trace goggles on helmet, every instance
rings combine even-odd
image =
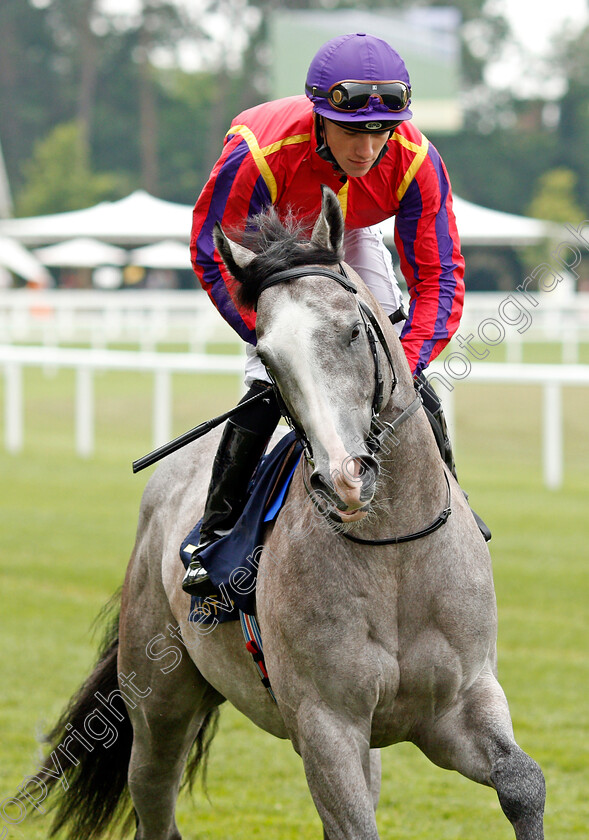
[[[305,85],[307,93],[312,97],[319,97],[328,99],[329,103],[335,110],[345,112],[354,112],[368,106],[371,98],[376,97],[390,112],[399,112],[405,109],[410,101],[411,89],[404,81],[367,81],[345,80],[333,84],[327,91],[321,90],[314,86]]]

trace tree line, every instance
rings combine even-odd
[[[139,187],[168,200],[192,204],[219,152],[225,130],[236,113],[267,98],[267,24],[270,13],[282,4],[276,0],[203,0],[184,5],[180,0],[138,0],[131,11],[108,12],[103,0],[4,0],[0,6],[0,138],[18,215],[29,215],[75,209],[106,199],[116,199]],[[462,131],[450,136],[429,134],[447,162],[457,194],[473,201],[517,213],[534,212],[566,221],[589,213],[589,30],[554,45],[554,67],[566,80],[561,97],[553,102],[517,99],[517,82],[507,83],[504,91],[491,90],[484,82],[484,70],[509,35],[503,18],[486,10],[484,0],[457,0],[463,19],[462,61],[465,95],[465,122]],[[169,60],[188,38],[201,66],[190,68]],[[411,0],[372,0],[368,7],[409,8]],[[287,8],[322,8],[322,2],[289,0]],[[472,31],[483,32],[485,49],[473,49]],[[358,7],[345,0],[328,8]]]

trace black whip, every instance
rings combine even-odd
[[[268,396],[267,389],[242,402],[223,414],[202,423],[192,429],[185,432],[176,438],[164,444],[158,448],[136,460],[132,464],[133,473],[136,473],[153,464],[161,459],[191,442],[203,436],[229,418],[238,413],[244,408],[261,399]]]

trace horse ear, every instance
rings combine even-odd
[[[246,268],[255,257],[255,253],[243,246],[229,239],[225,234],[219,222],[216,222],[214,226],[213,235],[214,242],[221,257],[229,272],[238,280],[242,270]]]
[[[343,248],[344,226],[343,214],[338,200],[335,194],[329,187],[322,185],[322,209],[314,227],[311,239],[312,243],[331,250],[337,253]]]

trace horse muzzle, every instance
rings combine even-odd
[[[330,465],[330,471],[315,469],[310,478],[311,488],[320,499],[323,510],[327,515],[342,522],[353,522],[363,518],[367,513],[374,494],[379,469],[377,460],[369,454],[356,457],[347,456],[337,468]]]

